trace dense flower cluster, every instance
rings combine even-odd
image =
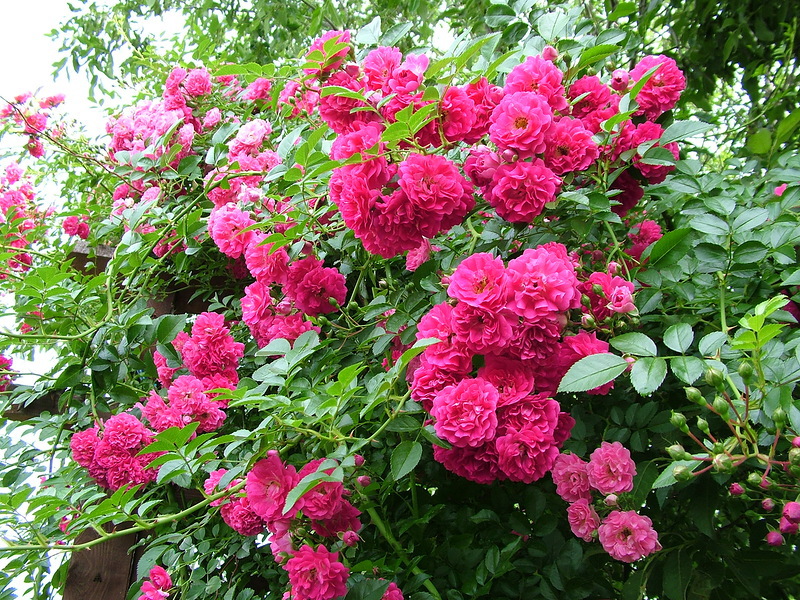
[[[628,450],[618,442],[603,442],[600,447],[593,451],[588,463],[575,454],[561,453],[555,460],[551,473],[558,494],[570,504],[567,510],[568,521],[574,535],[588,542],[598,539],[606,552],[616,559],[625,562],[633,562],[661,548],[657,535],[649,518],[639,515],[634,511],[614,510],[602,519],[592,501],[592,490],[599,492],[604,498],[601,509],[607,512],[607,507],[617,505],[617,495],[632,491],[636,468]]]
[[[13,359],[0,354],[0,392],[5,392],[9,387],[13,378],[13,373],[11,369],[13,363]]]
[[[70,444],[73,459],[87,470],[100,486],[113,490],[126,486],[143,485],[154,481],[158,472],[157,468],[146,467],[159,453],[138,454],[142,449],[154,441],[154,432],[149,429],[133,414],[125,412],[112,416],[101,425],[73,434]]]
[[[0,264],[0,280],[7,278],[9,274],[27,271],[32,263],[32,257],[26,250],[34,240],[34,235],[41,226],[45,215],[34,203],[36,192],[31,182],[25,175],[23,168],[17,162],[10,162],[0,173],[0,246],[4,254],[11,254],[4,264]]]

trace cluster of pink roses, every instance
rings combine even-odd
[[[206,312],[198,316],[193,325],[191,336],[181,331],[173,342],[184,363],[182,367],[169,367],[164,356],[155,351],[154,358],[160,381],[166,390],[166,401],[157,391],[153,390],[140,410],[156,431],[162,431],[171,427],[183,427],[192,422],[199,422],[198,433],[213,431],[221,427],[225,419],[226,400],[211,391],[217,389],[235,389],[238,382],[237,366],[244,353],[244,344],[235,342],[221,314]],[[176,373],[185,366],[189,373],[175,378]]]
[[[28,92],[15,97],[13,102],[8,104],[0,109],[0,122],[12,123],[21,129],[23,134],[29,136],[25,147],[34,158],[41,158],[45,151],[41,138],[42,134],[48,133],[55,137],[60,137],[62,133],[61,127],[51,127],[49,123],[51,109],[60,105],[64,100],[64,94],[59,94],[47,97],[38,101],[32,94]]]
[[[628,450],[618,442],[604,442],[591,455],[588,463],[576,455],[561,453],[555,460],[551,473],[558,494],[570,504],[567,510],[569,524],[574,534],[585,541],[590,542],[598,538],[605,551],[619,561],[632,562],[661,549],[657,535],[649,518],[632,511],[613,510],[601,520],[592,501],[592,489],[605,496],[603,508],[616,506],[618,501],[617,495],[632,491],[636,468]]]
[[[7,260],[5,265],[0,267],[0,280],[7,278],[10,272],[26,272],[30,267],[33,258],[24,250],[32,244],[31,234],[34,229],[41,224],[43,214],[34,203],[35,191],[29,180],[24,175],[24,171],[17,162],[10,162],[0,174],[0,245],[4,252],[19,250]]]
[[[324,460],[318,459],[309,462],[298,472],[293,465],[285,464],[276,450],[270,450],[265,458],[256,462],[246,476],[244,494],[236,494],[213,501],[211,506],[219,506],[224,522],[243,535],[258,535],[266,530],[273,555],[288,573],[291,589],[288,596],[298,600],[329,600],[346,594],[349,569],[339,561],[338,553],[330,551],[321,543],[315,548],[308,543],[296,544],[312,534],[326,540],[340,540],[347,546],[355,546],[359,539],[358,532],[361,528],[360,511],[349,502],[348,498],[351,493],[340,481],[322,481],[301,496],[289,510],[284,510],[287,497],[303,478],[319,471]],[[221,469],[211,473],[203,486],[208,495],[219,492],[219,485],[227,471]],[[384,596],[385,600],[402,600],[402,595],[395,585],[391,585]],[[241,482],[233,479],[226,489]],[[327,475],[333,471],[333,467],[323,470]],[[363,459],[357,458],[356,464],[363,464]]]
[[[73,215],[66,217],[62,225],[63,229],[66,234],[71,236],[74,235],[83,240],[88,239],[90,231],[88,220],[90,219],[87,213],[79,216]]]
[[[574,263],[562,244],[551,243],[527,250],[504,266],[503,260],[486,253],[473,254],[462,261],[450,277],[447,294],[456,301],[436,305],[418,323],[417,339],[435,338],[441,341],[426,348],[414,373],[411,393],[435,419],[434,430],[453,448],[434,447],[434,457],[454,473],[486,485],[499,478],[529,483],[543,477],[550,469],[574,422],[553,398],[560,380],[572,364],[586,355],[608,351],[608,344],[585,332],[563,338],[569,311],[580,307],[585,282],[579,282]],[[595,272],[588,279],[602,280],[602,275],[628,294],[624,310],[630,310],[632,283]],[[476,358],[483,361],[475,377],[471,376]],[[607,385],[595,393],[606,393],[611,387]],[[597,309],[607,306],[597,298]]]
[[[159,453],[138,454],[142,449],[154,441],[154,432],[147,428],[137,417],[130,413],[124,412],[111,417],[102,424],[76,433],[71,437],[70,446],[73,459],[80,465],[85,468],[101,487],[115,490],[125,486],[143,485],[154,481],[158,472],[158,468],[147,468],[148,464],[157,457]]]
[[[13,363],[13,359],[0,354],[0,393],[6,391],[10,386],[14,375],[11,369]]]
[[[169,597],[169,591],[172,587],[172,581],[169,575],[163,567],[157,565],[150,569],[147,580],[143,582],[141,589],[142,595],[136,600],[163,600]]]

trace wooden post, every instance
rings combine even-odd
[[[111,539],[90,548],[73,553],[70,559],[64,591],[63,600],[125,600],[128,589],[136,579],[136,570],[137,556],[130,550],[137,538],[136,533],[125,536]],[[84,543],[100,537],[95,531],[87,530],[78,535],[76,543]],[[123,524],[118,526],[123,528],[131,524]]]

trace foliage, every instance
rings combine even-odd
[[[111,124],[112,139],[103,152],[65,136],[26,99],[5,109],[6,129],[44,143],[66,175],[64,210],[34,220],[33,187],[5,176],[2,234],[3,282],[19,327],[0,339],[5,353],[51,347],[59,358],[47,376],[4,392],[4,406],[32,404],[45,395],[57,397],[58,411],[4,427],[12,437],[0,463],[0,522],[10,530],[1,549],[5,573],[26,578],[36,597],[50,597],[65,581],[66,563],[52,569],[47,553],[75,551],[128,532],[142,533],[136,594],[145,592],[151,566],[167,568],[173,597],[244,599],[300,590],[276,515],[290,517],[289,555],[324,543],[349,569],[347,598],[391,598],[389,580],[414,600],[475,597],[772,598],[797,596],[800,565],[790,544],[767,544],[767,531],[797,532],[796,520],[778,514],[798,498],[800,337],[795,329],[800,157],[780,150],[728,161],[718,172],[701,164],[702,149],[687,145],[678,158],[675,143],[699,139],[711,126],[696,119],[676,119],[670,104],[647,116],[656,65],[609,92],[584,143],[597,154],[555,176],[548,151],[490,131],[463,131],[451,115],[450,90],[510,83],[526,56],[548,56],[533,64],[550,74],[557,64],[567,89],[532,102],[539,113],[577,114],[587,95],[571,93],[577,80],[596,72],[607,83],[638,41],[627,26],[601,31],[597,22],[556,9],[526,21],[532,6],[493,4],[485,22],[503,33],[461,37],[429,62],[408,54],[400,85],[419,78],[417,96],[379,93],[354,83],[371,48],[398,44],[402,27],[381,32],[374,20],[348,39],[342,31],[322,37],[300,61],[287,60],[277,32],[274,61],[231,62],[248,38],[237,39],[208,71],[153,67],[163,98],[130,108]],[[426,336],[436,311],[460,310],[470,303],[457,284],[474,260],[491,260],[510,282],[535,253],[548,253],[533,276],[559,265],[574,278],[564,302],[548,299],[547,331],[514,357],[533,378],[524,420],[553,418],[533,475],[490,464],[460,471],[448,458],[467,448],[448,430],[445,398],[511,348],[523,329],[503,334],[503,352],[471,345],[467,365],[438,373],[445,383],[426,398],[419,373],[448,346],[474,338],[442,329]],[[572,533],[554,456],[590,457],[617,444],[629,449],[637,476],[589,501],[601,518],[623,511],[647,514],[658,534],[658,544],[630,561],[614,560],[591,532],[585,542]],[[400,198],[415,156],[420,170],[436,164],[469,189],[445,225],[438,209],[387,222],[389,197]],[[558,190],[523,218],[501,202],[500,175],[520,168],[531,169]],[[123,414],[136,440],[111,458],[141,465],[119,484],[111,463],[94,464]],[[348,172],[367,180],[373,168],[386,174],[358,220],[346,198]],[[278,481],[291,481],[279,502],[260,506],[255,482],[268,467]],[[324,493],[360,512],[362,526],[326,523]],[[477,420],[468,448],[484,448],[520,431],[488,432],[489,414]],[[257,268],[275,268],[256,319]],[[309,294],[289,277],[307,267],[323,281]],[[510,320],[520,329],[546,309],[522,305]],[[486,92],[485,126],[510,105]],[[77,237],[88,237],[90,262],[80,265]],[[551,430],[570,421],[557,413],[570,413],[575,422],[565,440]],[[198,395],[175,390],[209,375]],[[270,333],[274,320],[296,318],[296,327]],[[75,542],[85,528],[98,531],[97,542]],[[516,287],[523,297],[542,281],[531,279]],[[218,19],[217,4],[197,19]],[[491,173],[468,166],[476,156]],[[591,352],[573,349],[591,337]],[[203,410],[184,407],[201,397]],[[262,261],[248,262],[246,247]]]

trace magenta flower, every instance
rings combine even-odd
[[[559,454],[554,463],[551,473],[557,492],[562,499],[568,502],[576,502],[581,499],[591,499],[591,495],[588,474],[588,463],[576,455],[572,454]]]
[[[247,476],[245,488],[252,510],[266,521],[273,521],[284,518],[283,509],[287,495],[300,479],[294,466],[283,464],[276,450],[268,451],[267,458],[257,461]],[[285,517],[289,518],[298,510],[295,506]]]
[[[284,568],[288,573],[291,586],[291,597],[295,600],[329,600],[345,595],[347,591],[346,583],[349,576],[349,570],[338,559],[338,553],[330,552],[321,544],[315,551],[310,545],[304,545],[285,563]]]
[[[491,114],[491,124],[489,130],[489,138],[501,149],[510,149],[516,151],[520,157],[530,157],[543,152],[546,147],[545,136],[553,121],[553,116],[551,108],[544,97],[538,94],[530,92],[518,92],[506,94]]]
[[[639,108],[636,114],[642,114],[650,120],[654,120],[667,111],[674,107],[686,85],[685,77],[673,59],[662,55],[656,56],[645,56],[630,72],[630,79],[638,82],[645,73],[654,67],[659,66],[639,92],[636,98]]]
[[[480,446],[494,437],[497,424],[496,408],[499,396],[495,387],[481,378],[463,380],[456,385],[445,388],[435,396],[430,413],[437,419],[434,427],[438,435],[452,444],[460,447],[469,446],[473,447]]]

